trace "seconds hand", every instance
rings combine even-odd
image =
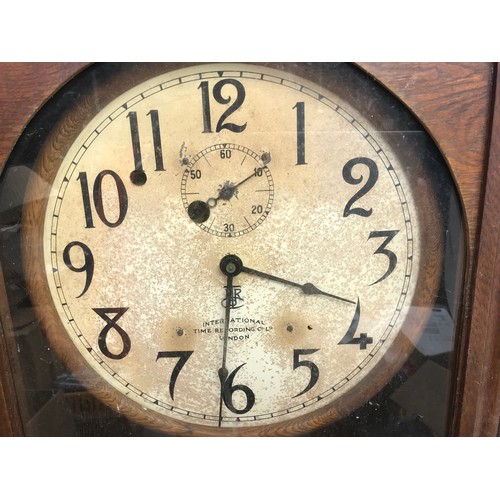
[[[190,203],[188,207],[188,215],[195,223],[204,223],[210,216],[210,210],[216,207],[219,200],[229,201],[234,196],[237,189],[240,186],[256,175],[255,172],[250,175],[238,183],[234,184],[228,181],[220,188],[218,198],[210,198],[205,202],[201,200],[196,200]]]
[[[207,200],[207,204],[210,208],[214,208],[219,200],[224,199],[222,200],[229,201],[233,197],[238,187],[256,175],[253,173],[235,185],[231,183],[227,183],[220,189],[218,198],[210,198]]]

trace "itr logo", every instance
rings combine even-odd
[[[243,307],[244,303],[243,305],[244,300],[241,296],[241,286],[233,286],[232,289],[232,294],[230,298],[230,302],[229,305],[230,309],[237,309]],[[226,306],[226,296],[222,301],[221,304],[225,309]],[[227,288],[225,285],[224,289],[226,290],[226,295],[227,297]]]

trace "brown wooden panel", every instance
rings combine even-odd
[[[472,254],[475,250],[484,178],[484,172],[487,162],[491,107],[493,93],[494,65],[489,63],[364,63],[360,65],[392,91],[413,111],[435,139],[443,154],[449,163],[456,180],[463,202],[467,217],[469,235]]]
[[[0,136],[0,171],[19,136],[30,119],[34,114],[53,93],[79,70],[84,67],[87,63],[17,63],[0,63],[0,115],[2,122],[2,132]]]
[[[14,63],[0,63],[0,115],[1,123],[0,146],[0,173],[3,169],[4,165],[18,138],[31,118],[53,93],[79,70],[84,67],[87,63]],[[0,291],[0,308],[3,321],[0,327],[0,435],[18,435],[22,433],[22,426],[19,417],[11,370],[6,347],[12,334],[8,306],[5,300],[5,292]],[[3,287],[3,277],[0,285]],[[2,271],[0,267],[0,279]]]
[[[14,388],[11,371],[11,366],[8,357],[7,345],[5,333],[7,329],[11,329],[10,320],[10,315],[7,303],[4,299],[5,295],[4,289],[4,285],[1,265],[0,268],[0,436],[16,436],[22,434],[22,424],[18,413],[17,400]]]
[[[459,423],[459,431],[461,435],[474,436],[496,436],[500,430],[500,244],[500,83],[497,82],[488,172],[480,237],[480,242],[475,283],[470,337],[461,416]]]

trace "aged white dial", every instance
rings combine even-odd
[[[144,422],[171,432],[209,434],[275,433],[294,425],[315,426],[343,414],[378,389],[395,356],[405,357],[405,348],[398,347],[421,276],[420,222],[413,187],[391,143],[371,125],[370,119],[327,87],[277,68],[234,64],[211,64],[177,69],[134,82],[95,111],[54,160],[52,144],[40,162],[39,174],[44,180],[31,189],[47,199],[37,209],[43,222],[43,278],[53,302],[53,311],[46,314],[53,341],[82,379],[109,403]],[[64,142],[62,129],[56,132],[55,140]]]

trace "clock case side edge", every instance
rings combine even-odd
[[[485,174],[484,193],[480,226],[478,230],[479,238],[475,271],[471,286],[472,290],[470,328],[470,332],[466,346],[466,355],[459,372],[462,376],[461,383],[457,391],[457,398],[460,403],[459,410],[454,416],[455,433],[462,436],[500,436],[500,372],[498,368],[500,357],[500,283],[500,226],[497,221],[500,210],[500,126],[500,84],[498,62],[495,66],[495,89],[492,110],[488,160]]]

